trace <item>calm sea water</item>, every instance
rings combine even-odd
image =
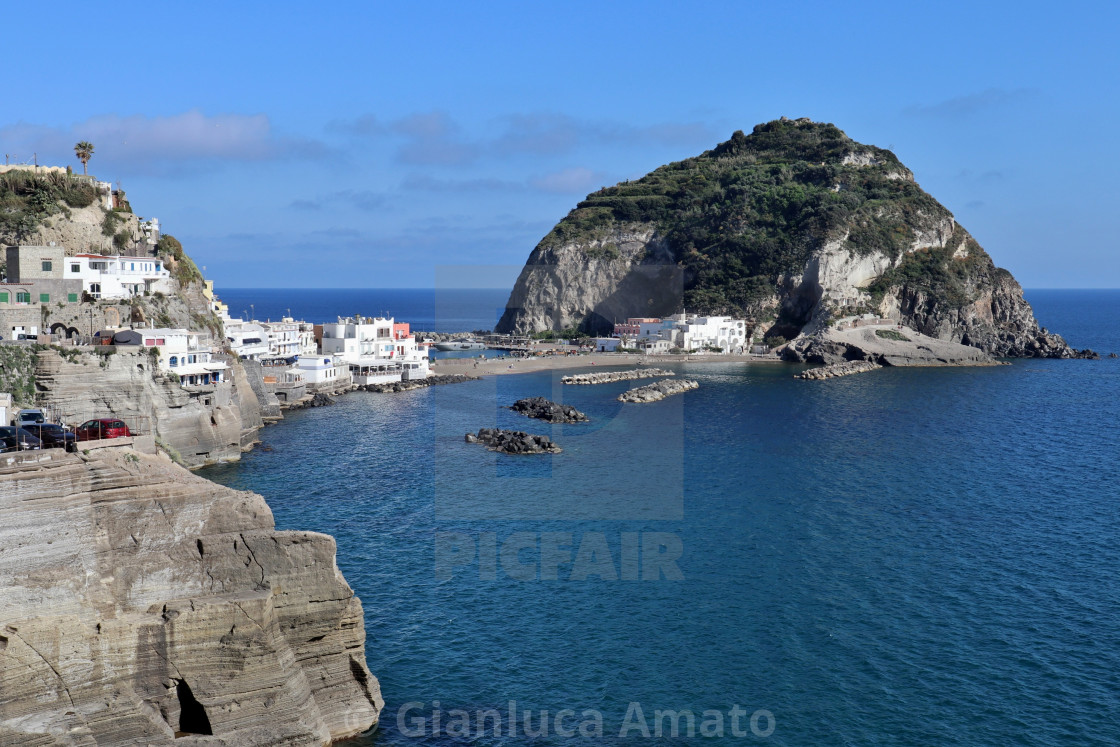
[[[671,743],[1056,745],[1120,743],[1120,360],[1024,361],[993,369],[891,369],[825,382],[799,382],[785,365],[712,364],[676,366],[702,388],[657,404],[622,406],[614,399],[628,384],[564,388],[552,373],[505,377],[396,395],[350,394],[333,407],[294,412],[262,433],[266,445],[239,463],[205,470],[207,478],[265,495],[281,528],[319,530],[337,537],[339,566],[365,605],[367,658],[387,701],[380,729],[358,742],[367,745],[644,743],[634,703],[653,739],[656,710],[694,711],[697,736]],[[1035,291],[1027,293],[1041,322],[1079,347],[1120,352],[1120,291]],[[463,433],[492,424],[552,434],[565,453],[550,457],[507,457],[462,442]],[[501,409],[519,397],[539,394],[570,403],[592,416],[588,425],[550,427]],[[563,730],[601,717],[603,738],[557,735],[556,715]],[[547,736],[524,737],[524,710],[536,732],[547,709]],[[458,708],[470,713],[470,737],[455,736]],[[704,711],[709,730],[723,717],[723,738],[698,736]],[[509,701],[516,701],[518,734],[509,737]],[[733,707],[740,707],[742,738],[731,735]],[[500,712],[502,737],[493,733],[491,708]]]
[[[339,316],[394,316],[398,321],[409,322],[413,330],[444,332],[491,330],[501,316],[509,295],[509,289],[231,289],[216,289],[220,297],[229,307],[231,316],[267,320],[287,316],[315,323],[333,321]]]

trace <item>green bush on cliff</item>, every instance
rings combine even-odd
[[[97,193],[92,184],[69,175],[58,173],[39,174],[29,171],[18,170],[0,174],[0,237],[8,237],[12,240],[19,241],[29,238],[48,216],[70,209],[87,207],[97,199]]]
[[[169,268],[172,275],[178,282],[180,286],[184,288],[192,282],[202,282],[202,276],[194,262],[184,251],[181,243],[173,236],[169,234],[162,234],[157,244],[157,253],[166,259],[170,259]]]

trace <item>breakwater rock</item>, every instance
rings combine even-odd
[[[797,379],[808,380],[822,380],[839,377],[876,370],[882,367],[880,364],[867,361],[850,361],[807,370],[793,377]]]
[[[672,379],[658,382],[629,390],[618,397],[618,401],[629,403],[645,403],[659,401],[670,396],[700,387],[696,380],[682,380]]]
[[[291,405],[290,409],[314,408],[319,407],[328,406],[336,404],[336,400],[327,394],[322,392],[316,392],[314,395],[307,399],[295,402]]]
[[[573,423],[588,422],[589,418],[583,413],[571,406],[553,402],[542,397],[533,397],[519,400],[512,405],[509,409],[532,418],[540,419],[552,423],[563,423],[568,424]]]
[[[381,393],[398,393],[433,386],[460,383],[479,379],[476,377],[459,374],[450,375],[432,375],[427,378],[381,384],[371,384],[359,386],[358,390]]]
[[[464,436],[467,443],[483,443],[489,450],[510,454],[528,454],[561,453],[562,449],[546,436],[529,434],[524,432],[499,429],[481,428],[476,435],[469,433]]]
[[[124,448],[103,448],[71,454],[56,450],[0,456],[0,627],[0,744],[91,745],[255,744],[322,745],[360,733],[377,723],[383,704],[377,680],[366,667],[362,605],[336,567],[334,539],[315,532],[276,531],[269,505],[257,494],[232,490],[195,476],[161,456],[149,456]]]
[[[593,385],[663,376],[675,376],[674,372],[656,368],[642,368],[624,371],[601,372],[564,376],[561,380],[563,384],[578,385]]]

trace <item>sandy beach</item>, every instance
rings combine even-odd
[[[431,368],[433,373],[442,375],[461,374],[476,376],[517,374],[541,371],[609,367],[659,366],[672,363],[729,363],[734,362],[776,364],[782,363],[780,358],[740,355],[670,355],[650,356],[638,354],[589,353],[577,355],[556,355],[525,358],[460,358],[440,359],[432,361]]]

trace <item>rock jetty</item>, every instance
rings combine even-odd
[[[483,443],[489,450],[510,454],[528,454],[561,453],[562,449],[546,436],[529,434],[524,432],[499,429],[483,428],[476,434],[467,433],[464,440],[468,443]]]
[[[878,363],[866,361],[850,361],[807,370],[794,376],[794,378],[804,380],[822,380],[866,372],[882,368]]]
[[[598,372],[565,376],[561,378],[562,384],[579,385],[593,385],[663,376],[675,376],[674,372],[656,368],[641,368],[625,371]]]
[[[366,665],[362,606],[335,564],[335,540],[316,532],[276,531],[271,510],[260,495],[221,487],[161,458],[114,446],[72,454],[57,450],[0,455],[0,635],[0,745],[328,744],[361,733],[376,724],[383,703],[377,682]]]
[[[559,423],[566,424],[588,422],[589,418],[583,413],[571,406],[553,402],[542,397],[534,397],[517,400],[509,409],[532,418],[544,420],[551,423]]]
[[[700,387],[696,380],[675,380],[666,380],[629,390],[618,397],[618,401],[629,403],[645,403],[659,401],[670,396]]]
[[[370,384],[357,387],[358,390],[380,393],[398,393],[432,386],[459,383],[479,379],[476,377],[459,374],[451,375],[432,375],[424,379],[401,381],[382,384]]]

